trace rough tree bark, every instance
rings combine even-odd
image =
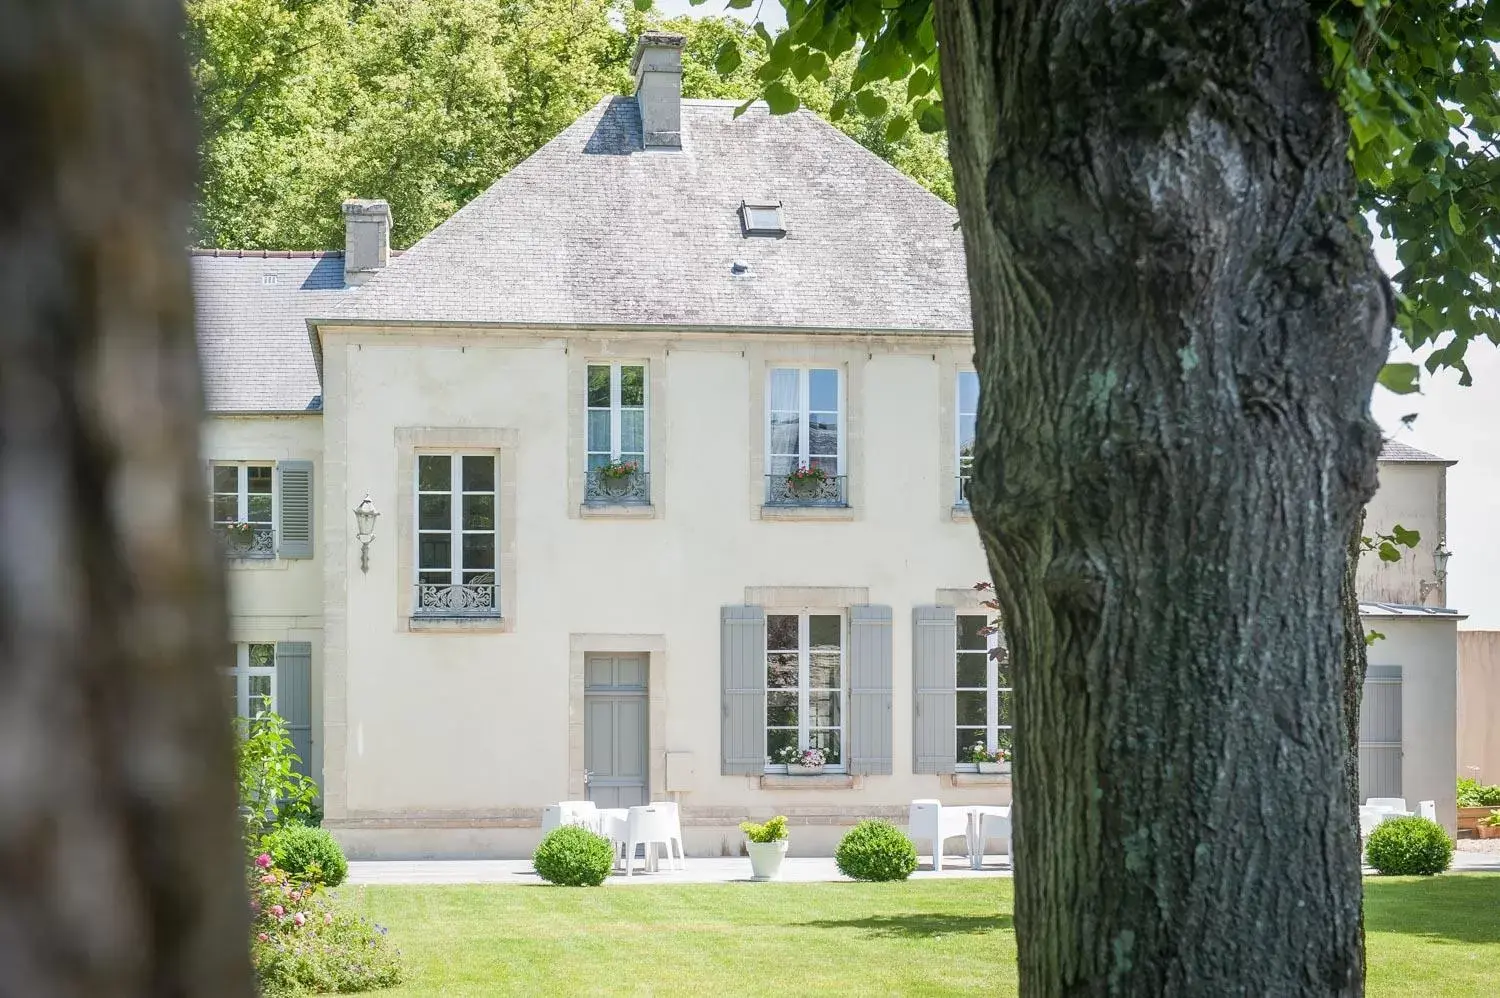
[[[226,644],[221,572],[205,523],[197,447],[201,403],[185,252],[194,167],[194,135],[179,6],[166,0],[50,0],[0,7],[0,387],[0,996],[249,996],[248,908],[234,810],[232,743],[216,668]]]
[[[982,396],[973,500],[1017,671],[1016,920],[1024,994],[1358,994],[1362,982],[1359,868],[1344,772],[1341,581],[1347,535],[1374,488],[1379,436],[1366,407],[1385,352],[1389,319],[1370,249],[1350,225],[1354,190],[1341,111],[1324,87],[1314,8],[1302,0],[1007,0],[940,0],[936,5],[948,126],[969,268]]]

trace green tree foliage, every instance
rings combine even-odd
[[[495,0],[190,0],[190,38],[203,123],[203,179],[195,238],[205,245],[302,248],[342,245],[339,205],[345,197],[384,197],[393,204],[395,245],[410,245],[605,95],[629,90],[630,39],[643,20],[616,0],[538,0],[524,5]],[[627,32],[617,30],[610,18],[623,19]]]
[[[1500,4],[1471,0],[1338,0],[1309,7],[1328,49],[1330,76],[1351,123],[1351,157],[1359,179],[1359,206],[1394,243],[1402,269],[1392,277],[1398,299],[1397,326],[1408,345],[1424,352],[1427,371],[1450,366],[1470,383],[1463,357],[1469,344],[1480,336],[1500,345],[1500,151],[1495,142],[1500,123]],[[770,42],[756,74],[774,111],[789,109],[771,98],[793,90],[829,60],[854,60],[848,88],[827,110],[835,121],[852,112],[914,123],[923,131],[941,132],[945,123],[931,0],[782,0],[788,26]],[[1381,374],[1381,383],[1398,394],[1417,390],[1420,375],[1415,363],[1392,363]],[[900,88],[902,100],[892,101],[893,88]]]
[[[858,61],[852,51],[834,59],[814,58],[803,76],[785,82],[778,96],[792,108],[802,106],[833,122],[841,131],[950,203],[954,201],[953,179],[944,135],[915,129],[905,109],[905,90],[902,84],[883,80],[868,86],[858,113],[848,113]],[[682,17],[662,22],[660,28],[685,34],[683,96],[751,101],[761,96],[772,44],[768,33],[730,17]]]
[[[1349,0],[1331,5],[1320,25],[1331,56],[1334,81],[1351,125],[1351,155],[1358,175],[1360,201],[1384,234],[1395,242],[1401,269],[1392,277],[1399,294],[1398,328],[1413,349],[1425,349],[1427,371],[1450,366],[1469,384],[1464,358],[1468,344],[1482,336],[1499,345],[1500,271],[1500,161],[1495,134],[1500,125],[1500,59],[1494,46],[1500,39],[1500,5],[1472,0]],[[1394,391],[1412,391],[1418,382],[1415,365],[1390,364],[1381,381]]]
[[[382,197],[393,203],[395,246],[414,243],[608,94],[632,92],[629,64],[634,38],[648,25],[684,33],[684,94],[689,97],[746,100],[760,93],[771,44],[768,33],[727,17],[663,19],[624,0],[541,0],[521,5],[503,0],[190,0],[187,6],[194,75],[203,125],[203,176],[194,238],[201,245],[280,248],[338,247],[343,239],[339,205],[347,197]],[[864,97],[864,114],[845,115],[857,60],[849,54],[837,60],[815,60],[814,71],[779,98],[835,118],[843,131],[951,203],[954,190],[943,136],[907,128],[900,86],[886,83],[880,101]]]

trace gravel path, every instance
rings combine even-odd
[[[1456,846],[1457,851],[1491,853],[1500,853],[1500,838],[1491,838],[1487,839],[1461,839],[1457,841]]]

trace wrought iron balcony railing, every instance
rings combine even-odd
[[[227,557],[234,559],[269,559],[275,557],[275,541],[273,525],[269,523],[243,523],[241,524],[215,524],[215,532],[219,537]]]
[[[969,493],[972,476],[968,474],[961,474],[956,477],[955,506],[966,509],[970,506]]]
[[[637,471],[625,476],[605,476],[599,468],[588,470],[586,477],[584,500],[588,505],[649,505],[651,501],[650,478],[648,471]]]
[[[449,584],[418,583],[418,596],[415,614],[425,616],[499,616],[498,587],[492,582],[487,583]]]
[[[812,478],[797,481],[786,475],[766,475],[766,506],[821,506],[836,507],[847,506],[847,476],[828,476],[820,480]]]

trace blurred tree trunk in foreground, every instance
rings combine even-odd
[[[52,0],[0,6],[0,690],[0,996],[249,996],[248,919],[234,809],[232,745],[217,668],[226,644],[222,575],[205,520],[197,451],[201,403],[186,255],[195,140],[179,6],[169,0]]]

